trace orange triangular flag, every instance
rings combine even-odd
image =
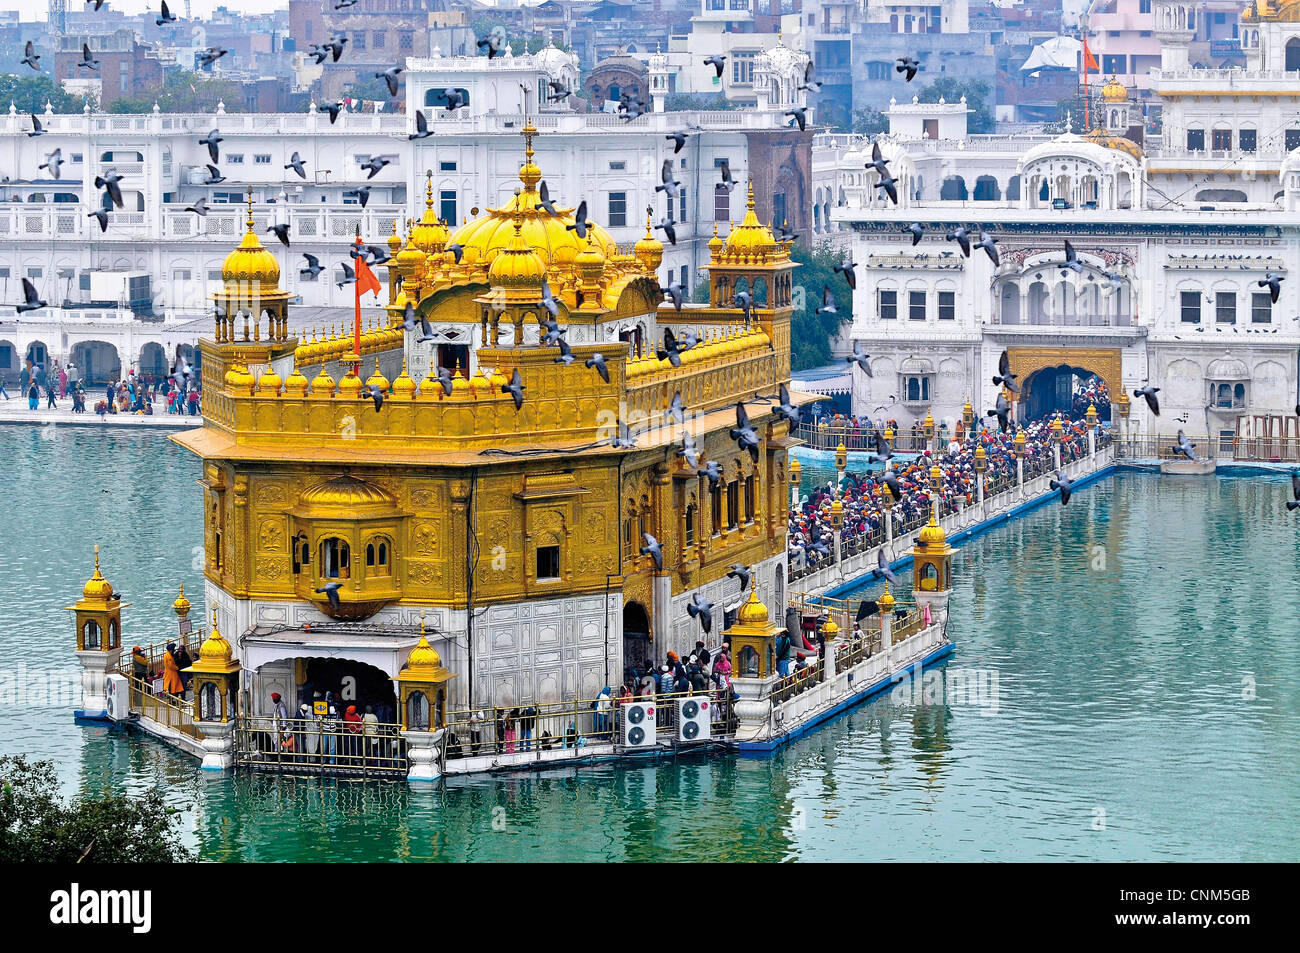
[[[357,283],[358,295],[370,291],[378,295],[381,290],[380,282],[366,264],[362,257],[356,257],[355,262],[355,272]]]
[[[1083,41],[1083,53],[1084,71],[1101,71],[1097,61],[1089,48],[1085,38]]]

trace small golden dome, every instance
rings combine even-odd
[[[460,370],[456,370],[453,375],[452,382],[452,397],[467,397],[471,396],[470,389],[470,384],[467,378],[463,376]]]
[[[235,390],[252,394],[255,383],[255,379],[245,364],[240,363],[233,365],[226,379]]]
[[[387,240],[387,244],[390,252],[390,256],[396,256],[402,246],[402,240],[398,233],[397,226],[397,220],[394,218],[391,234]]]
[[[392,387],[393,395],[401,399],[411,399],[416,391],[416,386],[415,381],[408,375],[406,359],[404,357],[401,371],[397,378],[392,382]]]
[[[708,243],[712,258],[717,258],[717,252],[724,247],[724,241],[718,234],[718,224],[716,220],[713,224],[713,234]]]
[[[946,533],[936,520],[932,513],[929,523],[924,527],[918,536],[918,544],[923,547],[930,548],[943,548],[946,544]]]
[[[763,626],[769,621],[769,613],[765,604],[759,600],[755,590],[751,589],[749,598],[739,609],[737,619],[739,624],[749,626]]]
[[[521,232],[522,224],[522,219],[515,221],[514,234],[508,247],[494,258],[488,271],[488,281],[494,293],[501,293],[507,303],[535,302],[540,299],[541,287],[546,275],[546,267],[540,256],[524,242]]]
[[[334,394],[336,382],[327,372],[323,363],[318,373],[311,383],[311,391],[314,396],[330,396]]]
[[[180,586],[180,592],[173,604],[173,609],[176,614],[183,617],[191,610],[191,604],[185,595],[183,583]]]
[[[749,182],[746,214],[740,225],[733,229],[725,242],[723,251],[725,256],[738,256],[764,259],[777,251],[777,242],[770,228],[760,223],[756,215],[752,178]]]
[[[264,396],[278,396],[281,386],[283,382],[279,375],[275,373],[272,367],[269,364],[267,368],[258,379],[257,384],[258,393]]]
[[[824,638],[828,640],[832,640],[839,634],[840,629],[837,623],[832,619],[828,618],[821,630]]]
[[[469,386],[472,396],[477,399],[482,399],[492,396],[493,390],[491,383],[483,373],[483,368],[479,366],[469,381]]]
[[[307,394],[309,383],[307,379],[296,366],[289,376],[284,382],[284,392],[285,396],[296,397],[303,397]]]
[[[1110,80],[1105,84],[1102,90],[1102,99],[1104,103],[1115,104],[1124,103],[1128,101],[1128,91],[1113,75]]]
[[[367,392],[371,386],[379,388],[380,392],[386,395],[388,393],[390,382],[381,372],[379,366],[379,360],[376,356],[374,372],[365,382]]]
[[[654,238],[650,217],[647,213],[645,236],[634,245],[634,255],[645,270],[652,272],[656,271],[662,262],[664,250],[663,244]]]
[[[883,593],[877,602],[882,613],[889,613],[894,609],[895,603],[894,597],[890,594],[887,582]]]
[[[377,485],[349,476],[341,476],[315,485],[303,493],[298,504],[303,507],[340,509],[361,511],[368,508],[392,509],[396,505],[393,497]]]
[[[340,397],[347,398],[357,398],[362,394],[363,386],[362,381],[352,369],[349,369],[346,375],[338,381],[338,393]]]
[[[233,654],[233,650],[230,644],[219,631],[214,623],[209,635],[200,646],[199,653],[199,661],[208,663],[225,664],[231,661]]]
[[[83,588],[83,598],[88,601],[107,602],[114,590],[112,586],[101,574],[99,566],[99,554],[100,548],[97,543],[94,548],[95,558],[94,572]]]
[[[435,212],[432,194],[432,173],[430,169],[426,174],[426,208],[421,220],[411,229],[407,247],[412,248],[421,255],[421,261],[425,256],[441,251],[448,242],[448,230]]]
[[[237,289],[227,289],[228,294],[235,290],[237,297],[247,297],[254,291],[279,291],[280,267],[275,255],[265,249],[254,230],[251,194],[250,190],[246,231],[240,244],[227,256],[222,267],[222,281],[227,285],[234,283],[241,287]]]
[[[442,667],[442,661],[439,654],[429,643],[426,636],[422,633],[419,641],[416,646],[412,648],[406,660],[405,669],[410,670],[432,671]]]

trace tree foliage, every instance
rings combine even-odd
[[[800,241],[792,249],[792,258],[802,266],[795,271],[794,304],[791,333],[792,369],[801,370],[826,365],[831,359],[831,342],[841,329],[842,324],[852,319],[853,295],[844,277],[832,270],[847,257],[825,241],[809,248]],[[823,302],[823,288],[831,288],[836,302],[837,314],[817,314]]]
[[[737,104],[729,100],[721,93],[712,94],[708,93],[670,93],[665,99],[665,111],[688,111],[697,110],[706,111],[735,110],[740,108]]]
[[[880,111],[872,108],[862,108],[854,111],[851,132],[868,136],[874,136],[888,132],[889,126],[888,117]]]
[[[20,76],[12,74],[0,74],[0,104],[13,103],[19,113],[43,113],[48,102],[55,113],[80,113],[86,103],[83,98],[69,94],[50,78],[44,75]]]
[[[166,73],[161,86],[154,90],[141,92],[137,97],[113,99],[104,109],[110,113],[149,113],[157,101],[161,112],[178,113],[214,112],[222,102],[227,112],[241,112],[244,108],[246,90],[241,82],[208,76],[190,71],[176,70]]]
[[[179,813],[165,804],[160,788],[155,788],[138,797],[109,794],[81,795],[66,803],[61,797],[52,761],[29,762],[23,756],[4,756],[0,758],[0,862],[15,863],[46,862],[149,863],[193,861],[193,854],[179,842]]]
[[[995,122],[991,101],[991,89],[987,82],[979,80],[960,80],[950,77],[943,77],[932,82],[917,93],[918,101],[924,103],[937,103],[941,97],[948,103],[958,103],[962,96],[966,97],[968,107],[972,110],[968,117],[968,131],[972,133],[993,133]]]

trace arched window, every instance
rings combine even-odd
[[[695,546],[696,541],[697,504],[692,502],[686,506],[685,515],[684,546],[689,547]]]
[[[115,618],[109,620],[108,648],[113,649],[118,648],[120,644],[119,620]]]
[[[750,523],[754,522],[756,513],[755,486],[755,477],[751,475],[745,478],[744,491],[744,502],[745,506],[746,522]]]
[[[92,620],[87,620],[83,627],[83,649],[100,649],[100,628],[96,622]]]
[[[368,576],[387,576],[391,574],[389,542],[383,538],[378,538],[366,543],[366,563]]]
[[[937,585],[937,567],[932,563],[926,563],[923,567],[920,582],[920,588],[925,591],[932,591],[936,589]]]
[[[310,565],[310,550],[307,538],[304,534],[300,534],[294,538],[291,549],[293,561],[293,572],[297,574]]]
[[[408,730],[417,731],[424,731],[429,729],[429,703],[426,695],[422,692],[411,692],[407,700],[406,709]]]
[[[347,542],[337,538],[331,537],[323,540],[321,544],[321,578],[350,578],[350,549]]]
[[[759,673],[759,657],[757,651],[751,646],[746,645],[740,651],[737,658],[737,674],[741,676],[756,677]]]

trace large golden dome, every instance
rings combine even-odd
[[[263,246],[254,230],[254,223],[250,198],[248,217],[246,221],[246,232],[239,246],[227,256],[222,267],[222,279],[225,284],[236,283],[243,287],[267,291],[279,291],[280,267],[276,257]]]
[[[491,263],[496,256],[511,247],[517,221],[525,245],[537,252],[546,267],[570,264],[586,246],[586,239],[579,238],[576,230],[565,228],[575,223],[574,208],[557,208],[560,214],[555,216],[535,207],[540,200],[537,186],[541,178],[541,171],[534,162],[531,138],[537,131],[530,123],[523,131],[527,139],[526,161],[520,172],[521,188],[509,202],[500,208],[489,208],[487,215],[463,226],[452,234],[449,242],[463,246],[462,264]],[[587,230],[605,256],[610,258],[617,250],[616,244],[605,228],[592,224]]]

